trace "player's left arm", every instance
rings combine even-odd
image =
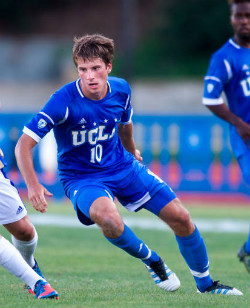
[[[136,148],[133,136],[133,123],[131,122],[127,124],[118,124],[118,134],[123,145],[126,150],[134,155],[137,160],[142,161],[142,159],[140,151],[137,149]]]

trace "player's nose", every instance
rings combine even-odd
[[[87,79],[90,80],[94,78],[94,76],[92,72],[90,71],[88,71],[87,74]]]

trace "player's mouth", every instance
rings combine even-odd
[[[89,83],[88,86],[93,89],[97,88],[98,87],[98,83]]]

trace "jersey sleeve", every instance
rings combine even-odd
[[[36,142],[40,142],[41,139],[52,129],[57,125],[61,124],[67,120],[68,114],[68,108],[64,101],[65,99],[62,94],[56,93],[51,96],[51,97],[47,103],[39,113],[34,116],[28,124],[24,126],[23,132],[33,138]]]
[[[124,107],[124,111],[121,117],[120,124],[127,124],[131,123],[131,121],[133,113],[133,109],[131,105],[131,89],[127,82],[126,81],[127,89],[127,93],[126,102]]]
[[[4,155],[2,150],[0,147],[0,170],[5,166],[7,165],[5,161],[4,160]]]
[[[204,79],[204,89],[202,103],[205,105],[218,105],[223,103],[224,102],[221,96],[224,86],[228,81],[231,77],[231,67],[228,60],[224,58],[219,54],[215,54],[211,59],[207,73]]]

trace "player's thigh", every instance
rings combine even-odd
[[[90,207],[89,212],[91,219],[101,226],[110,226],[108,227],[123,229],[123,224],[122,219],[115,204],[114,203],[110,198],[106,197],[99,197],[92,203]]]
[[[124,229],[124,225],[121,217],[114,202],[113,203],[113,198],[106,188],[102,188],[100,186],[94,186],[82,188],[82,191],[80,192],[76,202],[78,218],[83,224],[88,225],[92,223],[95,223],[101,228],[104,235],[110,238],[114,238],[119,237],[122,233]],[[81,214],[79,216],[79,210]]]
[[[172,221],[183,220],[186,216],[186,219],[189,215],[189,212],[187,210],[182,204],[180,200],[173,191],[166,183],[163,188],[162,188],[153,195],[149,201],[144,204],[143,208],[153,213],[167,223],[171,222]]]
[[[187,236],[191,235],[194,231],[195,227],[192,221],[189,213],[187,209],[182,205],[181,201],[177,198],[176,198],[164,206],[161,210],[159,214],[159,218],[169,225],[171,229],[175,232],[176,235],[181,236]]]
[[[111,192],[104,186],[97,184],[98,185],[84,186],[79,187],[76,197],[75,195],[71,200],[76,208],[77,207],[86,217],[91,218],[90,215],[90,209],[92,205],[95,201],[96,200],[100,198],[106,198],[111,201],[112,204],[114,198]]]
[[[159,191],[166,186],[170,189],[170,187],[161,179],[150,170],[138,162],[134,164],[133,168],[130,172],[126,185],[121,180],[117,185],[117,191],[116,196],[121,204],[129,211],[131,212],[140,210],[144,205],[146,203]],[[172,191],[173,195],[175,193]]]
[[[180,200],[181,199],[175,198],[164,206],[160,211],[159,214],[159,218],[169,224],[173,223],[178,222],[181,224],[185,224],[189,222],[191,218],[190,219],[190,215],[188,211],[182,204]]]
[[[194,226],[192,222],[188,211],[182,204],[170,187],[166,184],[163,188],[156,193],[144,206],[145,209],[153,213],[170,226],[171,228],[177,235],[184,236],[191,234],[194,230]]]
[[[164,183],[163,187],[162,184],[160,185],[158,190],[150,199],[150,200],[145,203],[142,208],[143,208],[149,211],[158,216],[159,216],[160,211],[168,204],[170,204],[170,202],[177,199],[175,192],[171,189],[172,188],[165,183]]]

